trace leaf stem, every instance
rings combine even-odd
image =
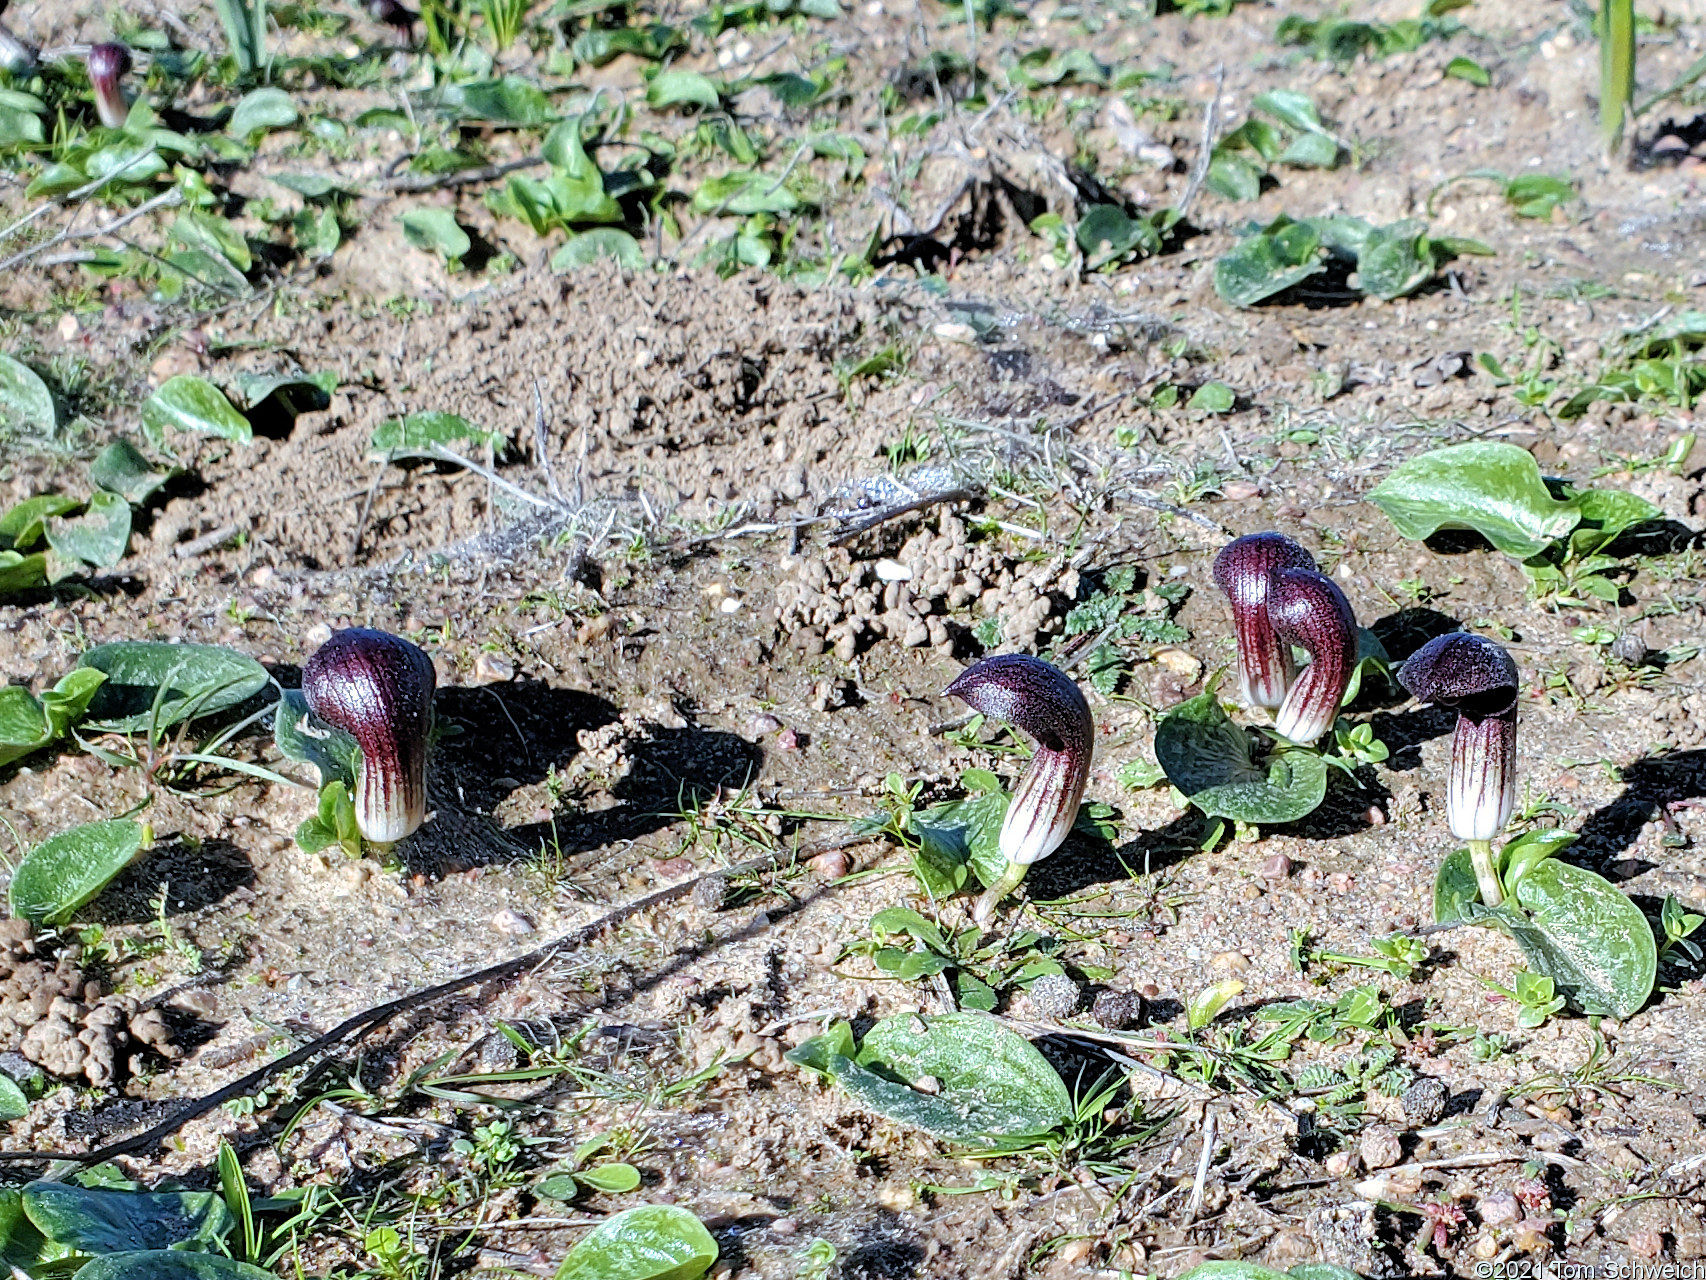
[[[1491,842],[1471,840],[1467,842],[1483,903],[1490,908],[1500,906],[1504,896],[1502,886],[1493,857]]]
[[[977,899],[972,910],[973,918],[980,928],[986,928],[998,904],[1018,887],[1027,873],[1029,864],[1008,862],[1000,877]]]

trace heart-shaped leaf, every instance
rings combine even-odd
[[[718,1245],[700,1221],[688,1211],[672,1205],[650,1205],[637,1207],[609,1217],[573,1247],[556,1273],[556,1280],[695,1280],[711,1267],[718,1255]]]
[[[105,678],[101,672],[79,668],[69,673],[39,700],[24,686],[0,687],[0,767],[47,745],[64,734],[67,728],[84,714],[90,700]]]
[[[122,559],[128,546],[131,530],[131,512],[129,503],[118,494],[100,490],[92,495],[83,514],[71,519],[54,518],[47,520],[46,535],[50,547],[63,558],[97,567],[110,567]]]
[[[0,551],[0,594],[30,589],[44,585],[46,581],[46,558],[44,554],[23,555],[11,550]]]
[[[38,437],[52,438],[57,428],[57,414],[53,397],[44,381],[32,370],[11,356],[0,353],[0,427]]]
[[[1316,810],[1326,794],[1326,764],[1314,751],[1295,749],[1269,750],[1265,759],[1258,759],[1254,735],[1230,721],[1212,688],[1170,710],[1157,728],[1154,741],[1155,758],[1171,783],[1206,815],[1262,824],[1292,822]]]
[[[632,235],[618,228],[595,228],[573,236],[553,254],[549,264],[554,272],[566,272],[605,259],[615,260],[622,267],[632,270],[643,269],[646,263],[644,253]]]
[[[296,123],[299,117],[299,112],[294,100],[284,90],[274,87],[262,87],[254,90],[241,99],[234,110],[228,126],[228,133],[252,144],[256,135],[274,130],[286,128]]]
[[[142,425],[151,443],[158,447],[164,445],[166,428],[207,434],[244,444],[252,442],[252,429],[247,419],[236,410],[221,391],[205,379],[192,375],[179,375],[169,379],[141,406]]]
[[[850,1055],[851,1033],[843,1023],[786,1055],[790,1061],[829,1074],[860,1103],[888,1118],[954,1141],[1039,1135],[1061,1127],[1073,1114],[1071,1095],[1057,1072],[1028,1041],[989,1018],[973,1013],[954,1013],[937,1016],[902,1014],[873,1025],[856,1055]],[[930,1093],[913,1087],[927,1077],[932,1083]]]
[[[430,411],[411,414],[403,418],[387,420],[374,429],[369,441],[368,453],[376,458],[395,460],[436,457],[435,445],[458,450],[469,446],[490,447],[501,452],[506,440],[501,432],[483,430],[458,415],[444,412]]]
[[[88,1188],[69,1183],[33,1182],[24,1187],[23,1204],[28,1219],[50,1240],[84,1253],[105,1254],[133,1251],[204,1250],[228,1234],[235,1223],[219,1194],[210,1191],[144,1192]]]
[[[1421,540],[1441,529],[1468,529],[1479,533],[1503,553],[1522,558],[1536,555],[1557,539],[1567,536],[1583,517],[1578,503],[1553,498],[1532,455],[1522,448],[1502,442],[1475,442],[1435,450],[1405,462],[1368,495],[1405,537]]]
[[[80,500],[59,494],[42,494],[19,503],[0,516],[0,541],[16,551],[27,551],[44,537],[48,519],[75,511],[83,505]]]
[[[11,915],[42,924],[61,924],[92,899],[137,856],[142,846],[143,827],[130,819],[89,823],[55,835],[26,853],[14,874],[9,891]],[[139,1246],[114,1244],[113,1248]]]
[[[147,459],[132,445],[125,441],[114,441],[103,450],[90,465],[90,479],[98,487],[120,496],[134,506],[140,505],[171,478],[170,474],[153,470]]]
[[[361,759],[359,743],[351,734],[322,722],[310,711],[305,697],[299,689],[286,689],[281,695],[275,714],[274,725],[275,742],[284,758],[311,764],[318,770],[322,786],[334,781],[340,782],[350,791],[354,791],[356,774]]]
[[[1558,991],[1579,1011],[1626,1019],[1643,1007],[1651,993],[1657,970],[1657,945],[1643,911],[1614,886],[1592,871],[1550,857],[1540,861],[1517,880],[1512,903],[1489,909],[1481,903],[1468,850],[1456,850],[1441,867],[1435,882],[1435,916],[1441,922],[1463,922],[1499,928],[1517,942],[1533,972],[1554,980]]]
[[[1245,238],[1215,262],[1214,284],[1218,295],[1235,306],[1249,307],[1301,282],[1324,269],[1321,235],[1313,224],[1291,220],[1282,214],[1258,233]]]
[[[715,82],[700,73],[684,70],[666,70],[654,75],[647,89],[647,104],[655,110],[674,106],[695,105],[708,110],[715,110],[721,103],[721,93]]]
[[[406,239],[416,248],[435,253],[449,261],[459,261],[471,250],[472,242],[466,231],[459,225],[453,212],[446,208],[428,207],[414,209],[404,213],[400,219]]]
[[[271,680],[265,668],[251,657],[221,646],[140,641],[118,641],[90,648],[79,660],[79,667],[102,671],[107,678],[88,707],[90,717],[103,731],[128,732],[149,728],[162,729],[188,719],[211,716],[232,708],[259,694]]]

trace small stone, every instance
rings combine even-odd
[[[61,317],[56,326],[56,331],[61,341],[68,342],[74,339],[79,332],[80,326],[77,316],[73,313],[68,312]],[[1685,144],[1683,150],[1687,149]]]
[[[1435,1077],[1422,1076],[1406,1089],[1401,1097],[1401,1105],[1406,1119],[1412,1126],[1419,1127],[1435,1124],[1444,1116],[1449,1091],[1444,1082]]]
[[[699,881],[692,890],[692,899],[696,905],[708,911],[716,912],[723,910],[729,894],[729,882],[727,877],[722,875],[710,875]]]
[[[1260,491],[1259,486],[1252,482],[1245,480],[1232,480],[1225,483],[1221,489],[1222,496],[1228,501],[1245,501],[1258,496]]]
[[[852,866],[852,861],[848,853],[842,850],[835,850],[818,854],[809,860],[807,865],[815,873],[828,879],[840,879],[849,874]]]
[[[875,572],[877,577],[884,582],[898,582],[911,581],[914,575],[912,571],[908,566],[892,559],[884,558],[878,560],[875,565]]]
[[[1364,1131],[1359,1150],[1363,1163],[1371,1170],[1386,1169],[1398,1165],[1404,1156],[1401,1140],[1395,1130],[1386,1125],[1372,1125]]]
[[[1137,992],[1105,990],[1097,994],[1091,1008],[1092,1017],[1101,1025],[1110,1030],[1128,1030],[1141,1025],[1144,1017],[1144,997]]]
[[[1042,1018],[1058,1021],[1070,1016],[1077,1011],[1082,999],[1082,990],[1074,980],[1063,974],[1045,974],[1034,981],[1028,989],[1029,998],[1033,1007]]]
[[[1138,988],[1138,993],[1147,1001],[1154,1001],[1160,998],[1160,990],[1157,984],[1152,982],[1144,984]],[[1154,936],[1152,932],[1147,940],[1153,942]]]
[[[719,612],[724,615],[731,615],[740,611],[743,602],[739,597],[730,596],[722,599],[718,606]]]
[[[309,650],[317,649],[329,641],[332,635],[332,628],[325,621],[313,625],[304,634],[303,639],[304,647]]]
[[[1649,1260],[1657,1259],[1664,1250],[1663,1234],[1656,1230],[1647,1228],[1631,1232],[1627,1238],[1626,1243],[1630,1253],[1639,1258]]]
[[[748,731],[753,738],[759,738],[779,730],[783,727],[783,722],[775,716],[767,713],[755,713],[748,722]]]
[[[1210,959],[1210,964],[1213,968],[1236,972],[1248,970],[1251,966],[1250,960],[1239,951],[1227,950],[1216,954]]]
[[[1475,1257],[1482,1262],[1490,1262],[1497,1256],[1500,1247],[1496,1237],[1491,1231],[1482,1233],[1477,1237],[1472,1250]]]
[[[772,1234],[784,1236],[792,1236],[798,1233],[799,1223],[797,1219],[790,1217],[781,1217],[771,1222],[769,1229]]]
[[[473,680],[476,685],[485,685],[508,682],[514,679],[515,671],[514,664],[506,657],[500,654],[489,652],[481,652],[476,659],[473,671]]]
[[[576,636],[578,644],[585,645],[601,639],[610,633],[615,623],[611,614],[601,614],[585,622],[577,629]]]
[[[1280,882],[1289,878],[1293,868],[1292,860],[1284,853],[1273,853],[1263,860],[1259,872],[1262,879],[1272,882]]]
[[[1325,1170],[1329,1176],[1342,1178],[1357,1173],[1359,1166],[1359,1158],[1356,1153],[1348,1151],[1340,1151],[1330,1154],[1324,1163]]]
[[[1626,666],[1634,667],[1644,664],[1648,654],[1648,648],[1644,640],[1638,635],[1632,632],[1625,632],[1616,637],[1610,647],[1611,656]]]
[[[503,908],[491,918],[491,926],[498,932],[515,936],[523,936],[534,932],[534,925],[525,916],[511,908]]]
[[[1154,661],[1166,671],[1182,679],[1187,683],[1194,683],[1202,676],[1203,666],[1202,661],[1183,649],[1168,648],[1157,651],[1154,655]]]

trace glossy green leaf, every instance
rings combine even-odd
[[[1078,224],[1075,235],[1076,242],[1085,256],[1085,267],[1092,270],[1103,263],[1117,259],[1139,246],[1143,239],[1143,224],[1133,219],[1120,206],[1109,204],[1096,204],[1087,209]]]
[[[911,815],[909,826],[921,845],[914,858],[914,869],[930,894],[940,900],[965,887],[968,868],[986,886],[997,881],[1005,869],[1005,860],[999,849],[999,833],[1011,797],[990,773],[969,770],[963,779],[971,793],[963,799],[930,806]]]
[[[1227,979],[1213,984],[1201,990],[1192,998],[1187,1007],[1187,1028],[1192,1031],[1200,1030],[1213,1021],[1231,1000],[1242,994],[1245,988],[1243,983],[1234,979]]]
[[[1267,91],[1256,95],[1251,104],[1252,108],[1266,113],[1279,120],[1293,130],[1302,133],[1321,133],[1325,131],[1319,112],[1308,95],[1295,91],[1282,89]]]
[[[324,849],[339,845],[351,859],[360,857],[363,851],[362,838],[356,818],[349,788],[340,779],[324,782],[319,792],[316,814],[300,823],[294,835],[295,842],[307,853],[317,853]]]
[[[90,465],[90,480],[99,488],[118,495],[133,505],[141,505],[171,478],[171,473],[155,471],[145,457],[130,443],[120,440],[109,444]]]
[[[1312,132],[1300,134],[1292,140],[1278,158],[1280,163],[1297,167],[1332,168],[1336,165],[1340,149],[1337,141],[1325,133]]]
[[[472,243],[466,231],[460,226],[451,210],[438,207],[423,207],[404,212],[400,220],[407,241],[416,248],[435,253],[449,261],[458,261],[470,251]]]
[[[574,1176],[568,1173],[560,1172],[550,1175],[533,1184],[532,1191],[535,1196],[561,1201],[574,1200],[580,1193],[580,1187]]]
[[[353,735],[322,722],[310,711],[305,697],[299,689],[286,689],[281,695],[274,716],[274,733],[276,746],[286,759],[311,764],[318,770],[322,785],[339,780],[352,792],[361,756],[359,745]]]
[[[143,827],[127,819],[88,823],[58,834],[31,849],[22,859],[12,879],[9,894],[11,915],[42,924],[62,924],[93,898],[138,855],[142,845]],[[31,1216],[50,1238],[57,1238],[31,1211]],[[138,1247],[134,1245],[114,1245],[110,1248]]]
[[[606,259],[614,260],[622,267],[632,270],[644,269],[646,262],[644,252],[631,234],[618,228],[603,227],[593,229],[574,235],[554,253],[550,261],[551,270],[558,272],[566,272]]]
[[[1042,1134],[1062,1126],[1072,1115],[1071,1095],[1057,1073],[1027,1039],[976,1013],[953,1013],[930,1017],[905,1013],[874,1025],[856,1054],[852,1053],[852,1034],[846,1024],[838,1024],[786,1055],[789,1061],[832,1077],[858,1101],[884,1117],[957,1141]],[[912,1087],[927,1077],[933,1082],[933,1093]]]
[[[158,446],[164,442],[166,429],[205,433],[246,445],[252,441],[252,429],[248,420],[235,409],[221,391],[205,379],[192,375],[178,375],[168,379],[141,407],[141,417],[144,429],[151,441]]]
[[[19,503],[0,515],[0,542],[15,550],[26,551],[43,539],[48,519],[75,511],[83,505],[82,500],[59,494],[42,494]]]
[[[122,559],[128,547],[131,530],[131,510],[128,502],[118,494],[99,490],[90,497],[85,512],[73,518],[51,518],[46,523],[46,537],[51,548],[61,557],[69,561],[79,561],[95,567],[110,567]]]
[[[457,451],[488,446],[501,453],[506,440],[501,432],[482,430],[455,414],[428,411],[382,422],[371,434],[368,447],[370,456],[392,460],[435,457],[434,446],[442,446]]]
[[[1475,442],[1432,451],[1404,463],[1368,495],[1368,500],[1382,508],[1402,536],[1422,540],[1441,529],[1473,529],[1506,554],[1524,558],[1538,554],[1555,540],[1568,535],[1582,519],[1578,503],[1553,499],[1531,454],[1515,445],[1499,442]]]
[[[1588,1013],[1605,1013],[1625,1020],[1641,1009],[1650,995],[1656,975],[1657,949],[1652,930],[1640,908],[1608,881],[1591,871],[1551,858],[1534,867],[1515,887],[1516,900],[1528,913],[1542,944],[1520,932],[1517,936],[1535,972],[1551,977],[1572,1005]]]
[[[244,236],[226,219],[203,211],[189,210],[178,215],[171,229],[172,240],[190,250],[199,250],[210,257],[223,260],[239,273],[248,271],[252,265],[252,253]]]
[[[1482,88],[1490,87],[1490,75],[1484,67],[1470,58],[1459,56],[1451,59],[1443,70],[1446,76],[1463,80]]]
[[[0,551],[0,594],[31,589],[45,585],[47,568],[45,555],[41,553],[26,555],[10,550]]]
[[[0,103],[0,149],[39,145],[45,141],[45,134],[41,117],[32,111],[22,110],[8,104]]]
[[[446,94],[446,105],[455,108],[462,119],[484,120],[492,123],[536,128],[551,119],[550,102],[545,93],[530,80],[519,76],[506,76],[501,79],[471,82],[458,86]]]
[[[50,1240],[85,1253],[103,1254],[129,1251],[204,1250],[228,1234],[234,1223],[221,1198],[211,1191],[143,1192],[86,1188],[69,1183],[33,1182],[24,1187],[23,1204],[28,1219]]]
[[[1215,288],[1220,297],[1236,306],[1249,307],[1301,282],[1324,269],[1321,234],[1314,225],[1295,221],[1281,215],[1259,233],[1243,239],[1228,253],[1217,259],[1215,266]]]
[[[721,103],[721,92],[716,83],[701,73],[683,70],[665,70],[656,74],[649,83],[647,90],[647,104],[655,110],[678,106],[695,106],[714,111]]]
[[[1188,409],[1214,413],[1224,413],[1230,411],[1234,406],[1236,398],[1232,389],[1222,382],[1210,381],[1198,388],[1187,403]]]
[[[339,384],[337,375],[329,370],[314,374],[292,373],[259,375],[243,373],[237,374],[235,391],[250,412],[269,399],[275,399],[292,415],[322,411],[328,408]]]
[[[635,1167],[627,1163],[613,1162],[582,1171],[575,1176],[579,1181],[594,1190],[608,1194],[626,1194],[639,1188],[642,1182],[641,1174]]]
[[[1316,810],[1326,794],[1326,766],[1319,755],[1310,750],[1270,750],[1264,760],[1256,759],[1252,734],[1229,720],[1214,689],[1173,707],[1157,727],[1154,741],[1155,757],[1170,782],[1207,816],[1261,824],[1292,822]]]
[[[1432,254],[1424,251],[1425,223],[1411,219],[1380,227],[1371,228],[1358,255],[1358,286],[1364,293],[1390,300],[1411,292],[1432,277],[1436,265]]]
[[[0,1123],[7,1123],[27,1116],[29,1112],[29,1100],[15,1081],[8,1075],[0,1074]]]
[[[741,170],[704,181],[695,193],[693,203],[696,210],[702,213],[748,215],[763,213],[785,214],[798,210],[801,202],[780,177],[753,170]]]
[[[0,767],[52,743],[84,715],[91,700],[105,678],[98,670],[74,669],[38,700],[26,687],[17,685],[0,688]]]
[[[695,1215],[674,1205],[646,1205],[625,1211],[605,1220],[572,1248],[556,1274],[556,1280],[697,1280],[717,1259],[718,1245]]]
[[[221,646],[140,641],[117,641],[91,648],[81,656],[78,666],[104,672],[107,678],[89,705],[89,716],[101,730],[131,732],[148,728],[163,729],[185,720],[219,714],[255,697],[271,680],[265,668],[251,657]]]
[[[87,1263],[75,1273],[73,1280],[275,1280],[272,1273],[255,1266],[216,1254],[179,1251],[124,1251],[100,1256]]]
[[[322,200],[345,189],[340,179],[330,175],[303,173],[267,174],[269,180],[311,201]]]
[[[1532,865],[1516,882],[1512,903],[1489,909],[1480,902],[1469,851],[1459,848],[1443,863],[1435,883],[1435,917],[1440,922],[1462,922],[1496,927],[1514,939],[1535,973],[1551,978],[1570,1004],[1583,1012],[1627,1018],[1639,1010],[1650,996],[1657,969],[1657,945],[1644,913],[1617,888],[1591,871],[1548,857]]]
[[[854,1060],[860,1071],[851,1079],[844,1070],[837,1075],[844,1087],[879,1113],[951,1139],[1042,1134],[1062,1126],[1072,1115],[1071,1095],[1056,1071],[1028,1040],[991,1019],[975,1013],[952,1013],[930,1017],[908,1013],[878,1021],[866,1035]],[[911,1086],[928,1077],[939,1086],[934,1093],[922,1093]]]
[[[253,144],[257,135],[279,129],[287,128],[296,123],[300,114],[293,98],[283,90],[275,87],[263,87],[251,91],[239,101],[228,124],[228,133]]]
[[[57,412],[53,397],[44,381],[32,369],[10,356],[0,352],[0,428],[35,436],[51,438],[57,429]]]

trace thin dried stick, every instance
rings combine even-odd
[[[1216,69],[1215,89],[1205,111],[1199,151],[1194,163],[1183,195],[1177,209],[1179,221],[1184,221],[1207,176],[1218,131],[1220,106],[1225,78],[1224,63]]]
[[[96,238],[114,234],[128,224],[158,209],[176,207],[183,202],[182,192],[174,188],[164,192],[116,219],[99,227],[79,231],[68,229],[62,230],[51,237],[0,262],[0,275],[60,245],[71,241]]]

